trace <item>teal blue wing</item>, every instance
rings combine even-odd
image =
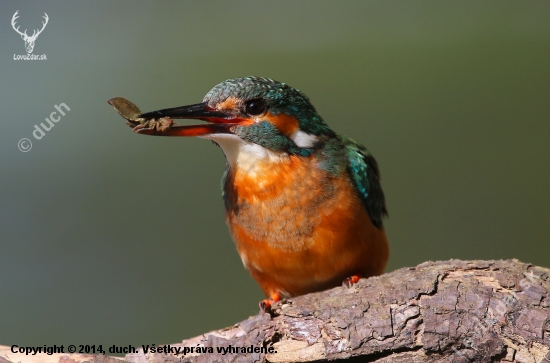
[[[353,140],[344,136],[340,136],[345,147],[348,160],[348,172],[354,183],[358,193],[362,200],[374,225],[380,229],[382,226],[382,220],[387,214],[384,194],[381,187],[380,180],[380,176],[377,163],[374,158],[365,147],[357,143]]]

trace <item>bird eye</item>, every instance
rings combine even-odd
[[[265,103],[262,99],[254,99],[256,100],[251,100],[246,102],[245,107],[245,109],[248,114],[253,116],[262,114],[266,109],[267,107]]]

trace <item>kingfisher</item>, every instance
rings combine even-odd
[[[146,120],[170,120],[169,124],[146,123],[133,129],[140,134],[166,136],[194,136],[213,141],[222,149],[227,160],[227,165],[222,181],[222,192],[227,224],[243,263],[264,292],[266,299],[260,302],[260,309],[267,312],[275,302],[285,298],[323,290],[343,284],[349,287],[362,278],[383,274],[389,255],[389,247],[383,224],[387,211],[377,163],[367,149],[353,140],[334,132],[319,115],[305,94],[289,85],[268,78],[246,77],[227,80],[218,84],[208,92],[201,103],[143,113],[138,116]],[[171,119],[198,119],[208,123],[196,125],[172,125]]]

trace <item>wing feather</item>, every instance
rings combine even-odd
[[[380,182],[380,175],[377,163],[374,158],[365,147],[357,143],[354,140],[341,135],[340,137],[345,147],[348,160],[348,166],[347,170],[354,183],[358,193],[364,203],[374,225],[379,228],[382,228],[382,219],[388,215],[385,203],[385,199]]]

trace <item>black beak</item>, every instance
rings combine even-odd
[[[204,136],[213,134],[232,133],[231,128],[234,126],[250,124],[252,120],[241,118],[230,113],[211,108],[206,102],[204,103],[165,109],[144,113],[136,117],[147,119],[175,118],[176,119],[198,119],[209,122],[209,124],[195,125],[175,125],[166,130],[160,131],[154,128],[137,128],[133,131],[142,134],[164,136]]]
[[[148,119],[172,118],[175,119],[198,119],[215,123],[239,123],[240,119],[233,115],[222,111],[217,110],[211,107],[206,102],[202,103],[158,110],[141,114],[137,117]]]

